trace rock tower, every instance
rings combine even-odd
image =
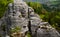
[[[42,19],[40,19],[39,15],[35,13],[34,14],[34,9],[33,8],[28,6],[29,5],[25,4],[27,3],[22,0],[14,0],[14,2],[9,4],[8,7],[7,11],[6,12],[4,17],[2,17],[1,21],[0,19],[0,24],[1,30],[0,28],[0,33],[2,36],[3,37],[7,37],[7,35],[10,36],[11,32],[10,34],[10,30],[15,28],[16,26],[21,28],[22,29],[18,30],[24,34],[28,31],[31,30],[31,33],[32,37],[60,37],[60,34],[53,28],[52,28],[48,22],[42,22]],[[4,25],[4,29],[2,28]],[[30,25],[29,23],[30,21]],[[29,28],[29,26],[30,26],[30,27]]]

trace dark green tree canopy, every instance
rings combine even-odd
[[[0,0],[0,18],[3,16],[5,11],[8,6],[9,3],[13,2],[13,0]]]

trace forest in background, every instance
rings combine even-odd
[[[27,2],[29,6],[31,6],[35,11],[35,13],[39,14],[40,18],[44,20],[43,21],[49,22],[51,26],[55,28],[59,31],[60,31],[60,7],[58,1],[56,5],[55,3],[56,3],[55,1],[53,5],[52,3],[51,6],[47,6],[46,4],[41,4],[37,2]],[[54,4],[55,4],[55,5],[54,6]],[[58,7],[57,8],[57,6],[58,6]],[[50,8],[51,7],[53,8]]]
[[[45,21],[49,22],[51,26],[55,28],[59,31],[60,31],[60,6],[59,2],[54,1],[54,2],[47,2],[48,4],[47,5],[45,4],[41,4],[37,2],[27,2],[28,5],[32,7],[35,11],[35,13],[36,13],[40,16],[41,20],[42,18],[44,22]],[[0,18],[3,17],[4,13],[5,12],[7,8],[9,3],[14,2],[11,0],[0,0]],[[51,3],[51,5],[49,5],[49,3]]]

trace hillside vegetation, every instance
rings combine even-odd
[[[0,0],[0,19],[4,14],[4,13],[7,8],[7,7],[10,2],[14,2],[11,0]]]
[[[60,31],[60,11],[59,11],[60,9],[58,9],[57,4],[54,5],[54,7],[50,8],[51,6],[48,6],[44,4],[41,4],[36,2],[28,2],[27,4],[32,7],[35,10],[35,13],[39,14],[41,19],[42,17],[43,21],[46,21],[49,22],[52,25],[52,27],[56,28],[57,30]],[[54,2],[54,3],[56,3]],[[59,5],[59,3],[58,4]],[[56,8],[55,8],[56,7]]]

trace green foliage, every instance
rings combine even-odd
[[[40,10],[42,9],[42,5],[40,3],[36,2],[27,2],[28,5],[34,9],[37,14],[40,14],[42,12]]]
[[[10,32],[13,33],[18,32],[22,29],[20,27],[16,26],[16,27],[11,29]]]
[[[53,5],[57,7],[57,8],[50,8],[50,5],[49,7],[46,5],[42,5],[39,3],[33,2],[29,2],[28,5],[32,7],[35,11],[35,12],[41,16],[39,17],[43,19],[43,21],[47,21],[48,22],[55,28],[60,31],[60,10],[59,12],[60,8],[59,10],[57,6],[58,5]]]
[[[28,31],[27,36],[27,37],[31,37],[30,33]]]
[[[6,10],[9,3],[13,2],[13,0],[0,0],[0,19],[4,14],[5,10]]]

